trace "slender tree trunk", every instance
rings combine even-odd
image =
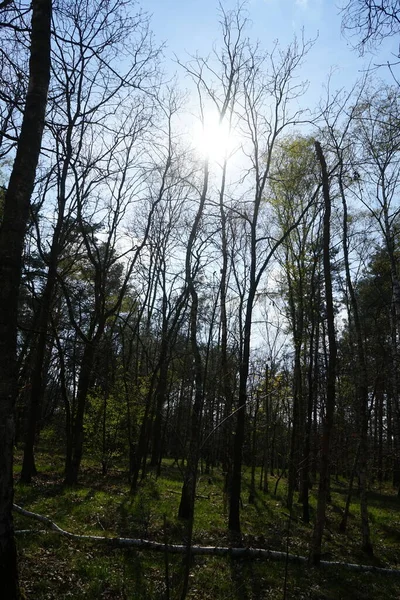
[[[29,406],[27,408],[28,416],[24,450],[24,455],[21,473],[21,482],[30,483],[32,476],[36,474],[34,455],[34,447],[37,425],[44,392],[43,374],[52,301],[57,281],[57,267],[59,258],[61,233],[63,228],[66,198],[66,185],[68,170],[72,154],[72,148],[71,137],[74,123],[69,123],[66,141],[67,154],[63,161],[60,181],[59,185],[58,210],[57,220],[53,235],[49,258],[46,285],[40,303],[38,322],[36,326],[39,332],[34,354],[33,369],[30,390]]]
[[[249,496],[248,500],[249,504],[254,504],[255,502],[256,489],[255,480],[255,475],[257,455],[257,420],[259,409],[260,399],[259,389],[256,392],[256,404],[253,417],[252,439],[251,458],[251,478]]]
[[[360,508],[361,518],[362,548],[367,554],[373,555],[373,550],[371,540],[368,516],[367,493],[367,466],[368,444],[368,373],[365,355],[362,331],[358,308],[358,304],[351,277],[349,260],[348,243],[348,233],[347,204],[341,175],[339,181],[339,185],[342,199],[343,211],[343,243],[345,267],[347,288],[349,292],[353,316],[356,335],[356,342],[358,362],[357,375],[357,392],[360,432],[359,472],[360,476]]]
[[[228,267],[228,252],[227,223],[226,210],[224,204],[226,178],[227,162],[225,159],[223,168],[219,198],[219,203],[221,223],[221,249],[222,259],[220,289],[220,301],[221,305],[220,312],[221,336],[221,373],[222,391],[224,399],[224,407],[223,418],[228,420],[223,424],[223,442],[222,455],[223,469],[225,473],[226,483],[226,492],[230,489],[232,462],[231,458],[232,452],[232,427],[230,421],[227,417],[232,413],[232,397],[231,380],[228,363],[228,342],[227,303]]]
[[[137,490],[140,470],[143,456],[145,455],[146,441],[147,435],[149,428],[149,418],[151,407],[151,395],[148,393],[144,416],[140,428],[138,443],[131,446],[131,461],[130,459],[131,478],[130,493],[135,494]]]
[[[233,467],[230,493],[229,516],[228,525],[229,529],[233,534],[240,535],[241,531],[240,522],[240,508],[241,486],[242,475],[241,471],[242,467],[242,456],[245,433],[246,406],[247,400],[247,382],[249,370],[251,332],[251,323],[255,288],[254,283],[252,288],[249,292],[247,303],[246,316],[244,329],[243,350],[240,367],[239,380],[239,393],[237,417],[236,431],[234,440]]]
[[[24,450],[23,463],[21,473],[21,481],[28,484],[31,483],[32,476],[37,475],[34,456],[34,447],[37,430],[37,422],[39,418],[43,395],[44,387],[44,381],[43,372],[46,352],[48,325],[52,292],[52,286],[48,275],[46,287],[42,299],[42,305],[40,309],[39,326],[39,333],[36,347],[34,350],[34,361],[32,377],[31,381],[29,403],[27,407],[27,412]]]
[[[164,338],[161,343],[160,358],[160,368],[158,381],[155,392],[156,400],[155,413],[155,417],[153,425],[152,444],[152,453],[150,465],[156,467],[160,461],[162,434],[162,410],[165,402],[168,376],[168,367],[167,352],[168,344],[166,339]]]
[[[197,338],[198,332],[198,294],[195,286],[192,262],[192,254],[200,223],[203,213],[208,190],[209,172],[208,160],[206,160],[204,167],[203,185],[198,210],[190,234],[186,251],[186,284],[191,298],[190,325],[190,340],[194,361],[194,384],[195,396],[191,418],[191,431],[187,464],[184,477],[178,514],[179,517],[187,520],[187,553],[185,559],[184,579],[181,600],[185,600],[188,590],[190,569],[193,526],[196,488],[201,436],[201,424],[204,400],[203,363]]]
[[[95,353],[95,344],[87,342],[84,350],[79,378],[75,418],[72,427],[72,453],[70,462],[66,464],[65,475],[65,481],[66,485],[77,485],[83,450],[84,434],[84,416],[86,405],[86,401],[90,386]]]
[[[186,305],[187,297],[186,291],[182,294],[177,303],[175,314],[168,325],[167,312],[168,300],[166,295],[164,282],[163,299],[163,316],[162,331],[160,353],[156,370],[160,371],[155,391],[155,397],[156,401],[155,408],[155,416],[153,425],[152,440],[152,449],[151,466],[158,468],[161,464],[162,454],[162,410],[166,400],[168,383],[168,371],[171,359],[171,348],[176,338],[176,334],[179,329],[179,325],[182,313]]]
[[[350,506],[352,495],[355,475],[357,470],[359,458],[360,450],[360,444],[358,444],[356,452],[356,457],[355,455],[353,466],[350,475],[347,495],[346,500],[345,507],[341,522],[339,526],[339,531],[343,533],[346,531],[349,513],[350,511]]]
[[[191,520],[193,519],[195,494],[198,463],[199,457],[201,422],[203,403],[203,390],[202,363],[199,350],[197,349],[195,360],[195,397],[192,410],[191,423],[191,433],[188,457],[178,514],[180,518]],[[194,302],[192,297],[191,323],[191,327],[197,327],[197,298]]]
[[[60,384],[65,413],[66,450],[65,459],[66,471],[68,466],[71,465],[72,459],[72,426],[71,403],[68,393],[64,355],[59,336],[56,327],[53,325],[55,341],[57,348],[60,367]]]
[[[319,565],[321,558],[322,535],[324,530],[326,515],[326,507],[329,491],[330,442],[333,424],[335,401],[336,375],[336,362],[337,350],[334,321],[334,312],[330,256],[330,234],[331,202],[329,186],[329,178],[325,158],[320,143],[316,140],[315,147],[317,156],[321,169],[324,204],[325,206],[323,224],[323,262],[325,286],[326,314],[327,322],[329,355],[327,367],[326,410],[322,436],[320,464],[320,475],[316,517],[310,556],[310,564]]]
[[[378,380],[376,386],[376,401],[377,423],[378,433],[377,431],[378,443],[377,470],[377,474],[379,483],[381,484],[383,480],[384,475],[383,462],[383,426],[384,428],[383,419],[384,393],[383,383],[382,378],[378,375]]]
[[[13,600],[18,597],[18,580],[17,559],[13,531],[12,507],[13,499],[13,467],[14,419],[15,402],[17,394],[17,319],[18,297],[22,266],[22,253],[29,212],[30,199],[33,190],[43,131],[48,89],[50,76],[50,48],[51,0],[32,0],[32,22],[29,73],[29,82],[17,151],[5,198],[3,217],[0,233],[0,354],[1,358],[0,365],[0,578],[3,600]]]
[[[193,249],[202,216],[207,195],[209,175],[209,167],[207,159],[204,166],[203,185],[198,210],[190,234],[186,254],[186,283],[191,299],[190,324],[190,340],[194,361],[194,385],[195,395],[191,419],[191,431],[187,464],[184,478],[178,515],[181,518],[189,520],[189,539],[192,530],[194,511],[195,493],[200,445],[201,423],[204,393],[203,378],[203,363],[197,338],[198,332],[198,295],[195,287],[192,263],[192,257]]]
[[[265,371],[265,402],[264,406],[265,414],[265,434],[264,441],[263,472],[263,483],[260,479],[260,490],[262,486],[263,493],[268,493],[268,475],[269,467],[272,471],[273,469],[272,461],[270,455],[270,416],[269,379],[270,376],[268,364],[266,364]]]
[[[311,330],[309,344],[309,362],[307,374],[308,388],[307,413],[305,426],[304,449],[303,464],[301,472],[302,481],[301,490],[302,493],[303,521],[308,524],[310,520],[309,501],[310,475],[311,441],[312,416],[314,400],[314,384],[313,380],[314,362],[315,348],[314,350],[316,325],[316,310],[313,302],[311,310]],[[314,290],[315,283],[314,272],[311,284]],[[315,300],[313,296],[312,300]]]
[[[287,272],[289,293],[288,294],[293,333],[293,339],[295,351],[293,381],[293,399],[292,422],[290,450],[289,456],[288,479],[288,489],[286,505],[289,510],[292,508],[294,492],[298,487],[298,469],[300,446],[300,410],[302,401],[303,389],[301,359],[301,355],[303,340],[303,313],[302,300],[300,300],[300,307],[296,310],[292,278],[291,279],[289,263],[291,261],[287,249],[286,260],[286,268]],[[300,281],[299,298],[301,295],[301,291],[302,285]]]
[[[298,460],[300,449],[299,439],[300,435],[300,405],[302,394],[302,379],[300,355],[301,347],[301,343],[295,339],[295,353],[294,376],[293,404],[291,436],[288,473],[288,491],[286,504],[289,510],[292,508],[294,492],[298,487]]]

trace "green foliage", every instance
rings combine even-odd
[[[302,205],[313,192],[315,185],[318,180],[318,168],[315,155],[314,144],[314,138],[310,137],[296,136],[292,136],[281,140],[274,155],[271,173],[271,186],[272,196],[271,200],[278,212],[287,218],[290,213],[295,210],[297,206]]]
[[[126,406],[122,392],[116,385],[110,394],[100,390],[96,394],[96,389],[89,394],[84,424],[86,445],[92,457],[107,466],[111,461],[127,453],[127,438],[126,434],[127,420],[128,419]]]

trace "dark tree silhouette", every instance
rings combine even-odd
[[[50,74],[50,29],[52,6],[51,0],[32,0],[32,20],[29,74],[29,84],[16,156],[5,197],[3,217],[0,232],[0,279],[2,283],[0,287],[0,426],[0,578],[2,589],[2,597],[6,600],[11,600],[18,597],[18,577],[16,552],[13,534],[12,505],[13,501],[13,486],[12,471],[13,467],[14,411],[17,388],[17,363],[16,358],[17,336],[17,313],[19,288],[21,276],[23,247],[30,206],[30,200],[34,185],[37,165],[41,146]]]

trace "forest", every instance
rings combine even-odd
[[[150,16],[131,0],[3,0],[0,4],[0,562],[0,595],[3,600],[52,598],[273,599],[399,598],[400,550],[400,97],[395,62],[362,73],[352,89],[334,89],[329,80],[314,107],[303,101],[309,89],[301,70],[315,42],[301,33],[287,46],[252,41],[247,5],[215,7],[221,38],[210,43],[210,54],[176,57],[177,76],[165,72],[162,46],[152,34]],[[398,2],[349,0],[343,11],[343,28],[356,34],[359,52],[367,52],[400,30]]]

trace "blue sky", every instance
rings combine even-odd
[[[384,63],[391,57],[391,49],[395,50],[396,40],[388,40],[375,56],[369,55],[361,57],[352,49],[351,40],[346,40],[341,30],[342,17],[339,3],[346,0],[261,0],[248,0],[247,9],[252,25],[248,35],[255,43],[258,39],[265,50],[272,50],[276,39],[285,48],[296,35],[300,37],[303,28],[305,40],[317,38],[305,60],[301,71],[298,75],[300,80],[308,80],[310,85],[308,92],[299,102],[301,108],[316,109],[320,101],[326,99],[325,87],[332,71],[330,85],[332,92],[343,88],[349,91],[362,76],[370,63]],[[184,62],[197,52],[204,57],[209,54],[219,37],[218,0],[147,0],[142,6],[153,15],[152,26],[157,42],[166,41],[165,55],[168,69],[181,75],[181,86],[185,87],[184,73],[173,60],[175,54]],[[253,348],[265,345],[265,319],[258,306],[254,311]],[[230,166],[233,181],[237,181],[244,157],[239,152],[238,165]],[[223,5],[226,10],[233,9],[237,4],[235,0],[224,0]],[[379,76],[393,82],[387,69],[380,69]],[[277,318],[273,308],[269,307],[268,319],[274,323]],[[271,276],[268,281],[269,289],[273,289],[275,285]],[[190,96],[187,107],[190,115]]]
[[[319,37],[307,58],[300,77],[310,81],[310,92],[307,97],[309,102],[318,102],[330,71],[334,70],[332,82],[334,90],[344,87],[349,89],[370,63],[384,62],[389,59],[391,50],[395,50],[396,40],[389,40],[375,56],[368,55],[362,59],[351,47],[350,41],[345,39],[341,31],[341,20],[340,7],[344,0],[333,1],[329,0],[249,0],[246,5],[252,26],[248,33],[251,39],[260,41],[266,50],[272,48],[273,41],[277,39],[284,46],[291,42],[295,34],[300,35],[303,27],[306,39]],[[145,10],[152,14],[152,28],[158,41],[166,41],[166,56],[168,62],[176,53],[183,62],[186,54],[193,54],[197,51],[202,55],[208,55],[219,35],[218,14],[218,2],[214,0],[144,0],[142,5]],[[238,3],[227,0],[222,3],[226,9],[234,8]],[[380,73],[381,78],[388,78],[387,70],[381,68]],[[178,70],[177,66],[167,63],[172,71]]]

